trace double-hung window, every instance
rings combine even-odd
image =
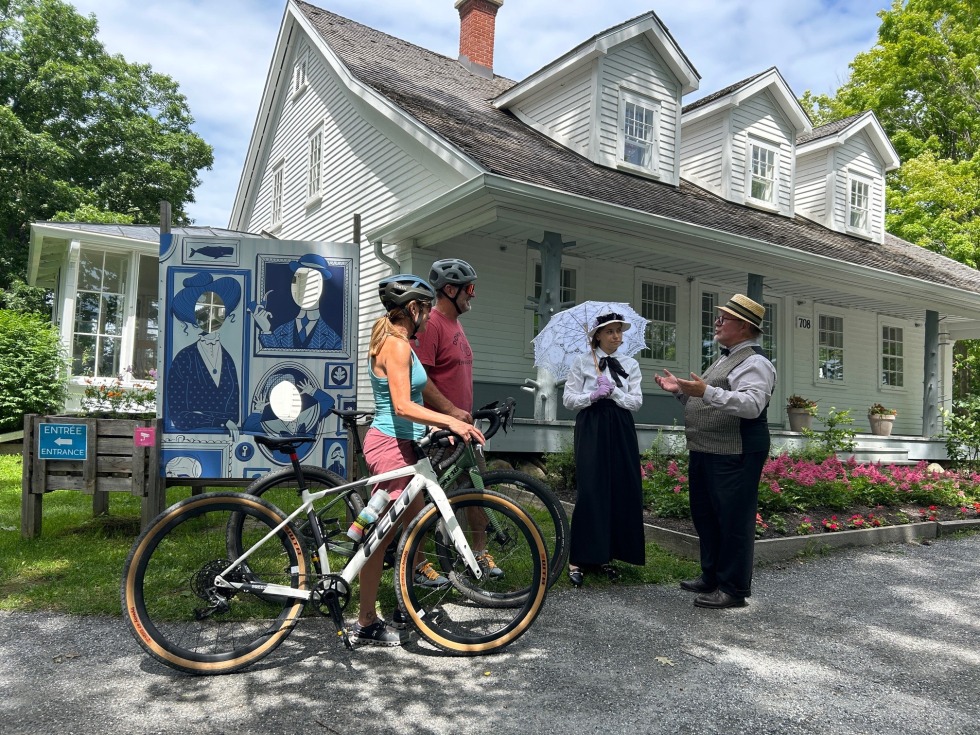
[[[849,178],[848,221],[849,228],[867,233],[870,229],[870,181],[852,174]]]
[[[310,136],[308,142],[308,188],[307,193],[308,203],[314,203],[319,202],[321,187],[322,146],[323,132],[322,127],[318,127]]]
[[[621,89],[620,96],[620,111],[617,161],[642,169],[655,174],[659,166],[658,158],[660,105],[657,101]]]
[[[72,374],[94,377],[115,377],[121,373],[121,347],[124,323],[126,294],[129,284],[130,259],[128,255],[118,254],[83,247],[80,252],[72,343]]]
[[[750,140],[748,146],[748,199],[774,206],[777,204],[779,153],[776,147],[754,140]]]
[[[701,342],[701,371],[705,370],[718,356],[718,346],[714,339],[715,320],[718,315],[717,307],[720,302],[718,292],[703,292],[701,298],[701,316],[700,320]]]
[[[881,386],[900,388],[904,387],[904,330],[900,327],[886,325],[882,324],[880,338]]]
[[[663,363],[677,362],[678,298],[676,285],[641,280],[639,288],[640,294],[640,314],[651,322],[647,325],[647,349],[640,351],[640,357]]]
[[[825,381],[844,382],[844,321],[843,317],[820,314],[818,318],[818,378]]]
[[[283,202],[283,187],[284,165],[278,165],[273,172],[272,199],[272,210],[271,221],[273,225],[277,225],[282,222]]]
[[[578,268],[562,266],[560,273],[560,282],[558,302],[577,302],[579,276]],[[542,263],[535,261],[533,267],[531,294],[535,299],[540,299],[542,295]],[[533,318],[532,337],[537,335],[541,329],[540,316],[537,312],[533,312]],[[559,308],[556,303],[555,308]]]

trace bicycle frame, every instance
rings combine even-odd
[[[251,554],[304,512],[308,515],[317,545],[318,572],[322,578],[331,573],[327,549],[321,534],[319,520],[313,510],[315,502],[328,495],[338,494],[362,486],[372,486],[395,479],[412,476],[408,486],[395,500],[362,541],[356,553],[339,574],[349,586],[358,575],[369,558],[381,548],[380,542],[391,529],[400,522],[414,499],[425,490],[435,503],[457,550],[476,579],[482,579],[483,572],[472,550],[428,459],[424,458],[415,464],[362,479],[340,486],[311,493],[305,487],[302,491],[302,504],[292,512],[278,525],[226,567],[214,580],[217,587],[278,596],[309,601],[314,593],[312,589],[298,590],[291,587],[260,582],[230,581],[225,576],[247,561]]]

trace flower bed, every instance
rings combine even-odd
[[[844,463],[834,456],[818,461],[783,454],[769,460],[764,468],[759,495],[759,513],[756,524],[758,538],[810,535],[915,523],[923,521],[973,520],[980,518],[980,473],[952,471],[929,472],[925,461],[913,466],[859,464],[852,458]],[[656,455],[645,459],[642,467],[646,521],[655,525],[691,532],[686,461]]]

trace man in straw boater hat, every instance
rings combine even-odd
[[[775,369],[758,344],[766,308],[742,294],[736,294],[720,308],[714,324],[714,338],[721,346],[721,355],[700,377],[692,372],[690,380],[680,379],[666,370],[654,378],[659,386],[675,395],[684,404],[686,437],[689,451],[689,481],[692,518],[700,540],[701,576],[679,583],[683,589],[698,593],[693,605],[708,608],[742,607],[751,593],[755,531],[759,482],[770,444],[766,410],[776,381]]]

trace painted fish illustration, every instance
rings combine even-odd
[[[231,256],[234,252],[234,248],[229,246],[209,246],[190,250],[189,257],[193,257],[197,252],[204,256],[214,259]]]

